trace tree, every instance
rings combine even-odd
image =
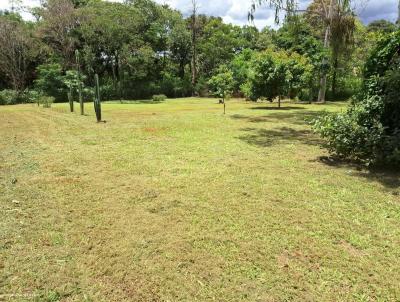
[[[247,97],[254,101],[260,98],[265,98],[271,102],[278,97],[278,107],[281,107],[281,98],[284,96],[296,97],[302,89],[306,89],[309,84],[312,67],[306,58],[295,53],[291,54],[284,51],[267,50],[256,55],[252,61],[247,84],[243,88]]]
[[[236,55],[230,63],[229,66],[232,71],[234,80],[234,90],[235,92],[239,92],[241,88],[240,87],[245,84],[248,78],[249,73],[250,69],[251,61],[255,54],[255,51],[254,51],[250,49],[244,49],[240,54]]]
[[[306,16],[311,21],[309,22],[318,28],[325,26],[324,39],[324,47],[326,51],[331,50],[331,61],[333,66],[332,89],[334,95],[336,91],[336,82],[340,56],[344,54],[349,55],[351,49],[350,47],[353,41],[353,35],[356,27],[354,15],[350,5],[350,0],[323,0],[316,0],[308,7]],[[327,77],[329,69],[327,54],[322,61],[320,88],[318,99],[319,102],[325,102],[326,89],[327,85]]]
[[[191,0],[192,2],[192,11],[190,27],[191,26],[192,49],[191,67],[192,73],[192,87],[194,88],[197,82],[197,38],[198,24],[197,19],[198,7],[197,0]]]
[[[243,50],[244,46],[248,44],[244,38],[240,27],[223,23],[222,18],[211,18],[204,27],[202,33],[201,37],[199,37],[198,45],[200,66],[203,76],[209,77],[213,73],[215,69],[222,65],[227,64],[239,53]]]
[[[218,69],[216,74],[212,77],[210,79],[208,83],[211,89],[213,95],[222,98],[222,101],[225,102],[225,99],[231,96],[232,93],[234,88],[234,84],[233,73],[227,66],[223,65],[218,68]]]
[[[37,75],[37,79],[35,81],[35,89],[43,95],[54,97],[57,101],[61,101],[65,100],[65,88],[63,80],[63,73],[61,65],[57,63],[50,63],[44,64],[38,66],[36,70]]]
[[[348,41],[348,37],[350,37],[353,29],[354,31],[354,16],[350,4],[352,0],[315,0],[313,5],[310,6],[313,14],[319,17],[324,27],[324,47],[327,51],[331,43],[333,45],[340,41],[343,43]],[[279,11],[285,11],[287,20],[291,20],[297,13],[297,2],[294,0],[252,0],[252,5],[249,14],[249,18],[253,21],[255,11],[258,5],[265,3],[268,3],[276,9],[275,17],[277,22],[279,22]],[[320,83],[320,88],[318,98],[318,102],[325,102],[328,69],[328,60],[325,56],[322,61]],[[351,20],[353,20],[353,25],[351,25]],[[313,9],[315,7],[315,12]]]
[[[397,22],[396,22],[399,27],[400,25],[400,2],[399,0],[398,7],[398,13]]]
[[[395,24],[389,21],[382,19],[380,20],[376,20],[369,23],[367,27],[368,31],[372,32],[376,32],[386,34],[388,34],[393,32],[397,29]]]
[[[39,12],[40,17],[42,21],[39,28],[39,35],[46,44],[50,46],[54,53],[59,59],[65,69],[72,67],[74,63],[74,51],[78,41],[74,34],[75,30],[79,24],[74,4],[71,0],[48,0]]]
[[[364,162],[366,165],[383,163],[392,166],[400,166],[400,93],[398,88],[400,84],[400,31],[397,31],[379,42],[364,66],[364,79],[362,92],[359,99],[353,101],[347,111],[339,114],[327,115],[317,119],[314,126],[316,130],[326,141],[329,151],[339,156]]]
[[[274,7],[275,9],[275,22],[278,23],[280,22],[279,15],[280,11],[285,11],[286,15],[286,17],[289,17],[295,15],[297,11],[297,1],[295,0],[252,0],[251,5],[251,7],[248,16],[249,20],[253,21],[255,17],[255,13],[258,6],[260,6],[264,4],[269,4],[270,7]]]
[[[169,39],[169,47],[171,51],[173,60],[175,60],[179,67],[179,75],[182,80],[185,76],[185,66],[190,63],[192,45],[191,42],[191,35],[183,22],[177,24],[172,30]]]
[[[40,49],[37,41],[32,36],[32,32],[31,30],[18,15],[12,13],[0,17],[0,72],[4,77],[8,85],[18,92],[22,91],[26,84],[32,64],[38,56]]]

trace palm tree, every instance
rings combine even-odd
[[[324,48],[326,49],[330,48],[332,57],[333,67],[332,90],[333,94],[335,93],[336,85],[336,75],[341,54],[345,53],[349,53],[349,47],[353,41],[353,34],[355,30],[355,17],[353,12],[350,7],[350,0],[329,0],[329,4],[326,0],[316,0],[307,8],[307,17],[314,26],[325,26],[324,39]],[[322,66],[318,102],[325,102],[327,76],[328,68],[324,68],[328,63],[328,57],[323,57]]]

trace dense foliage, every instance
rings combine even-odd
[[[336,115],[328,115],[316,121],[315,128],[327,141],[330,151],[344,157],[363,161],[368,164],[386,164],[400,166],[400,44],[400,30],[380,41],[369,57],[365,65],[363,88],[359,98],[354,100],[347,112]]]
[[[209,84],[213,95],[217,97],[222,98],[223,102],[225,99],[230,97],[233,92],[234,87],[234,83],[233,72],[226,67],[228,66],[222,65],[217,71],[217,73],[209,80]]]
[[[288,53],[284,51],[267,50],[258,54],[253,58],[247,83],[244,84],[244,89],[247,97],[251,100],[256,100],[260,98],[265,98],[271,102],[275,97],[279,99],[284,96],[289,96],[293,98],[298,96],[302,90],[306,90],[307,84],[309,84],[311,77],[312,66],[308,62],[306,58],[296,53]]]
[[[276,30],[266,27],[260,31],[253,26],[237,26],[225,23],[221,18],[202,15],[184,17],[181,13],[165,5],[160,5],[150,0],[129,0],[122,3],[103,1],[47,0],[41,2],[42,6],[34,9],[35,22],[23,20],[17,13],[7,12],[0,13],[0,90],[6,89],[1,102],[5,104],[31,101],[31,96],[37,94],[52,96],[58,101],[77,100],[77,88],[82,85],[82,94],[85,101],[93,99],[94,75],[99,74],[102,96],[106,100],[139,99],[161,94],[171,97],[214,94],[222,87],[216,87],[214,78],[220,71],[221,66],[226,66],[233,77],[233,87],[229,94],[248,97],[254,100],[264,97],[271,99],[278,96],[312,101],[317,99],[321,74],[328,72],[329,96],[353,94],[360,86],[360,71],[373,40],[382,34],[392,30],[393,24],[381,21],[366,27],[357,21],[354,30],[354,45],[339,46],[326,50],[323,46],[323,19],[308,13],[303,16],[290,16],[283,20],[282,26]],[[16,96],[9,100],[7,89],[13,89]],[[76,76],[77,64],[81,71],[81,81]],[[76,64],[75,53],[78,49],[81,60]],[[310,7],[319,8],[319,1],[315,0]],[[268,77],[268,81],[261,83],[261,74]],[[338,28],[343,25],[342,19],[337,19]],[[278,68],[271,72],[272,65]],[[272,60],[267,64],[268,55]],[[324,57],[332,58],[323,62]],[[265,64],[258,65],[263,59]],[[341,39],[346,38],[338,34]]]

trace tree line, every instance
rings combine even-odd
[[[40,95],[52,96],[57,101],[68,101],[67,94],[76,92],[79,85],[83,87],[82,96],[85,101],[92,100],[95,75],[99,75],[102,98],[109,100],[140,99],[162,94],[173,97],[216,95],[222,97],[229,95],[241,96],[253,100],[264,98],[270,100],[289,97],[307,101],[325,100],[325,89],[327,98],[347,97],[355,93],[362,85],[362,70],[369,53],[381,36],[396,30],[396,26],[388,21],[380,20],[364,26],[344,1],[337,1],[335,6],[327,10],[323,0],[314,0],[304,13],[287,14],[279,29],[266,28],[259,30],[253,26],[238,26],[224,23],[221,18],[199,14],[197,2],[192,0],[192,14],[186,18],[178,11],[150,0],[129,0],[119,3],[96,0],[47,0],[31,11],[35,21],[25,21],[16,10],[0,12],[0,103],[28,102]],[[78,64],[76,59],[77,51],[81,56]],[[325,87],[322,96],[320,87]],[[81,74],[78,78],[78,66]]]

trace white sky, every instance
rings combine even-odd
[[[251,0],[198,0],[199,6],[199,13],[216,16],[220,16],[227,22],[239,25],[249,24],[247,18]],[[398,0],[356,0],[355,8],[358,15],[359,15],[365,24],[377,19],[386,19],[392,21],[397,20],[397,10]],[[255,24],[259,29],[267,25],[274,27],[274,11],[267,6],[258,9],[256,15]],[[155,0],[156,2],[169,4],[172,7],[180,10],[184,15],[188,15],[191,7],[191,0]],[[23,5],[29,7],[39,6],[41,0],[13,0],[16,1],[22,1]],[[0,0],[0,9],[10,9],[10,0]],[[305,8],[311,0],[299,0],[300,8]],[[24,18],[29,18],[29,14],[23,13]]]

